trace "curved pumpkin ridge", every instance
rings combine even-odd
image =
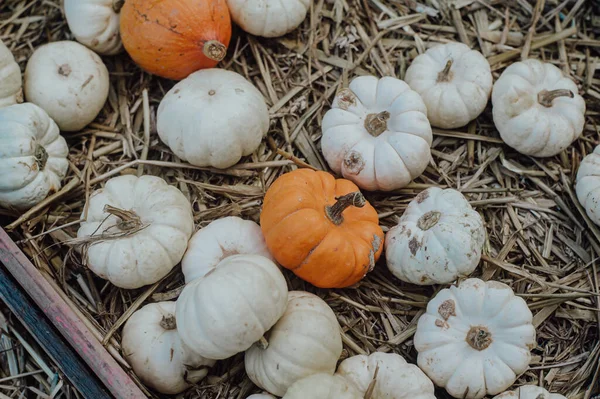
[[[331,198],[326,195],[330,192],[335,192],[337,196],[337,190],[338,182],[333,176],[326,172],[316,171],[317,176],[318,176],[321,183],[321,187],[315,187],[318,193],[329,203],[335,203],[335,198]],[[350,192],[345,192],[340,195],[346,194]]]
[[[327,224],[323,220],[324,216],[314,209],[305,208],[298,211],[293,215],[286,217],[280,222],[276,224],[265,234],[265,238],[269,246],[271,252],[280,264],[289,269],[293,269],[299,266],[310,253],[323,239],[329,231]],[[297,230],[297,226],[303,224],[310,225],[312,229]],[[288,245],[291,241],[295,245]]]
[[[197,290],[193,294],[196,303],[205,303],[215,297],[221,289],[221,284],[211,284],[206,290]],[[202,314],[201,308],[190,309],[184,314],[186,318],[190,319],[194,318],[201,319],[205,317],[210,317],[215,320],[219,320],[219,312],[216,306],[206,310],[207,315]],[[214,332],[210,330],[210,325],[203,323],[195,323],[195,326],[197,337],[210,337]],[[194,341],[194,343],[202,342],[205,345],[210,345],[215,346],[216,350],[225,352],[229,350],[227,342],[223,342],[216,340],[212,340],[208,341],[201,338],[203,341]],[[196,346],[191,345],[189,347],[193,352],[195,347]]]
[[[306,169],[302,169],[294,171],[295,176],[284,175],[275,181],[269,188],[265,196],[263,203],[263,207],[270,205],[274,200],[279,198],[284,190],[304,190],[313,196],[318,193],[321,187],[316,188],[311,178],[313,171]],[[299,178],[300,175],[304,175],[306,177]]]
[[[342,288],[353,285],[362,279],[366,274],[368,269],[361,265],[356,264],[361,260],[361,253],[357,252],[357,248],[354,244],[349,244],[352,250],[353,258],[354,269],[352,274],[342,281],[340,281],[336,284],[336,288]],[[348,242],[354,241],[356,240],[352,238],[348,238]],[[350,234],[346,233],[344,234],[348,237],[352,237]]]
[[[385,237],[378,224],[362,221],[354,221],[346,224],[346,228],[352,228],[352,234],[347,233],[350,238],[360,240],[361,246],[365,246],[369,251],[367,255],[371,254],[373,247],[376,251],[372,253],[373,259],[373,263],[377,261],[383,251]],[[380,238],[378,242],[377,241],[376,237]]]
[[[261,214],[261,226],[263,226],[263,233],[268,233],[272,227],[280,223],[286,218],[291,216],[303,209],[311,209],[317,211],[319,207],[317,204],[318,200],[310,190],[296,187],[284,186],[278,190],[276,198],[284,198],[295,197],[293,201],[280,201],[275,199],[265,200],[263,207],[269,207],[269,211],[265,216],[265,212]]]
[[[301,264],[293,270],[296,275],[316,286],[321,288],[336,287],[355,277],[356,273],[356,268],[351,269],[346,265],[351,258],[353,260],[349,265],[356,264],[355,253],[344,232],[338,229],[334,228],[329,230],[327,234],[319,244],[313,248],[309,254]],[[339,260],[345,260],[345,263],[340,262]]]
[[[375,266],[375,262],[379,259],[383,249],[383,243],[384,239],[379,234],[368,232],[366,228],[359,230],[359,235],[347,234],[354,243],[352,245],[354,249],[356,259],[361,259],[360,272],[360,276],[349,284],[351,285],[357,282],[361,279]],[[376,252],[372,252],[374,248]]]
[[[237,288],[237,294],[242,300],[237,303],[244,303],[248,310],[247,314],[251,314],[256,324],[264,331],[268,331],[270,327],[264,325],[263,321],[257,315],[261,313],[263,309],[256,309],[255,307],[253,298],[248,298],[245,294],[243,288],[247,282],[242,280],[237,276],[229,279],[232,285],[235,285]],[[269,278],[268,274],[263,271],[265,270],[259,267],[258,265],[257,269],[259,269],[261,274],[267,278]],[[254,266],[257,266],[256,263],[248,262]]]

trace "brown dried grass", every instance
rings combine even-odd
[[[152,287],[133,291],[122,290],[92,276],[65,242],[76,236],[78,220],[87,197],[110,177],[123,173],[159,175],[180,188],[193,204],[198,228],[228,214],[258,221],[263,193],[278,176],[298,166],[328,170],[319,149],[320,123],[335,93],[357,74],[393,75],[402,78],[412,59],[433,44],[461,40],[478,49],[489,59],[496,79],[507,65],[522,58],[535,57],[556,64],[576,81],[587,103],[585,135],[558,157],[540,160],[524,156],[503,145],[492,122],[490,107],[473,123],[459,131],[434,130],[433,159],[425,173],[408,187],[391,193],[364,193],[378,211],[385,230],[394,225],[410,200],[420,191],[430,186],[453,187],[462,191],[485,219],[488,235],[481,264],[473,276],[505,282],[528,301],[539,336],[530,369],[516,382],[540,385],[573,399],[587,399],[598,392],[600,347],[599,334],[600,309],[597,260],[600,253],[600,229],[589,221],[574,197],[572,184],[581,159],[599,142],[600,80],[596,73],[600,46],[600,7],[584,0],[456,0],[450,3],[443,0],[316,0],[302,28],[283,38],[269,40],[251,37],[237,29],[222,67],[241,73],[261,90],[271,110],[271,130],[257,151],[232,168],[221,171],[190,166],[178,160],[158,138],[154,119],[160,99],[175,82],[152,77],[135,66],[126,54],[103,58],[112,74],[109,100],[95,123],[79,133],[66,135],[71,149],[69,175],[60,194],[23,216],[0,210],[15,239],[40,269],[57,280],[57,287],[118,359],[120,328],[130,314],[145,302],[176,298],[184,282],[179,268]],[[335,311],[343,329],[344,357],[374,351],[398,352],[414,363],[416,354],[411,341],[417,321],[430,297],[443,287],[419,287],[403,283],[391,276],[382,260],[357,289],[318,290],[286,272],[290,287],[318,293]],[[23,70],[32,51],[43,43],[71,38],[58,0],[4,0],[0,6],[0,38],[12,49]],[[243,353],[217,364],[208,378],[184,395],[190,398],[243,398],[257,390],[244,374]],[[438,397],[450,397],[440,388]]]

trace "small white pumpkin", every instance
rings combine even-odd
[[[562,73],[556,66],[533,59],[529,59],[511,65],[505,70],[495,84],[492,92],[493,118],[501,137],[506,144],[523,154],[538,157],[548,157],[560,153],[581,135],[584,125],[585,102],[578,92],[576,84]]]
[[[132,314],[123,327],[121,345],[123,354],[135,373],[144,384],[164,394],[175,394],[180,393],[201,380],[207,375],[209,368],[213,366],[216,361],[207,359],[191,351],[183,343],[178,333],[175,318],[176,302],[161,302],[146,305]]]
[[[576,178],[576,183],[575,187],[578,200],[585,210],[587,215],[595,224],[600,225],[600,190],[598,190],[600,187],[600,146],[597,146],[592,153],[587,155],[582,161],[579,167]]]
[[[304,21],[311,4],[311,0],[227,0],[228,6],[233,20],[243,30],[256,36],[269,37],[269,38],[282,36],[294,30]]]
[[[76,40],[101,55],[113,55],[118,53],[123,49],[120,37],[120,10],[125,0],[64,0],[64,10],[67,23]]]
[[[405,82],[392,77],[377,78],[373,76],[361,76],[352,80],[348,88],[341,90],[336,97],[330,110],[325,114],[322,124],[323,136],[321,142],[323,154],[329,165],[334,171],[366,190],[393,190],[406,186],[412,180],[422,174],[431,159],[430,147],[432,142],[432,130],[426,116],[427,110],[419,94],[409,88]]]
[[[370,390],[370,399],[435,399],[435,388],[430,379],[415,365],[407,363],[403,357],[397,354],[375,352],[368,356],[362,355],[357,355],[344,360],[339,366],[336,374],[345,378],[354,384],[363,396]]]
[[[193,229],[192,207],[186,197],[175,187],[168,185],[166,181],[159,177],[149,175],[138,177],[131,175],[123,175],[108,180],[104,188],[99,189],[92,193],[87,204],[87,219],[82,213],[82,221],[77,236],[82,241],[91,243],[86,251],[87,265],[94,273],[121,288],[133,289],[157,282],[169,273],[174,266],[181,261]]]
[[[0,108],[23,102],[22,83],[21,71],[19,66],[16,62],[12,53],[0,39]]]
[[[316,373],[295,382],[288,390],[282,399],[364,399],[356,387],[345,378],[338,375],[332,375],[325,373]]]
[[[503,283],[472,278],[463,281],[459,286],[452,286],[439,292],[428,304],[426,313],[419,318],[413,344],[418,352],[418,365],[431,379],[437,386],[444,387],[452,397],[463,399],[483,398],[486,394],[494,395],[504,391],[514,383],[519,375],[527,370],[531,357],[530,350],[536,346],[536,332],[532,322],[532,314],[524,300],[514,294],[511,288]]]
[[[343,350],[339,324],[333,311],[322,299],[311,293],[299,291],[291,291],[288,295],[288,303],[285,313],[274,326],[265,336],[268,345],[258,342],[245,352],[245,367],[247,375],[258,386],[275,395],[282,396],[294,382],[309,375],[323,372],[331,374],[335,372],[336,364]]]
[[[288,292],[285,278],[278,267],[270,259],[257,255],[234,255],[224,259],[210,272],[186,285],[177,301],[177,319],[179,332],[184,342],[193,350],[205,357],[218,360],[225,359],[246,350],[254,343],[260,340],[263,336],[277,321],[283,314],[287,305]]]
[[[255,394],[251,395],[246,399],[276,399],[276,397],[266,393],[262,393],[264,394]]]
[[[77,131],[83,128],[93,121],[102,109],[107,99],[109,90],[109,75],[106,67],[98,55],[86,47],[74,41],[60,41],[46,44],[37,48],[28,61],[25,72],[25,94],[27,101],[34,103],[44,109],[63,131]]]
[[[268,250],[260,226],[253,221],[245,220],[235,216],[231,216],[215,220],[195,233],[189,241],[187,250],[182,260],[182,271],[187,283],[205,275],[216,267],[226,257],[238,254],[256,254],[274,260]]]
[[[568,399],[564,396],[559,394],[554,394],[549,392],[544,388],[532,385],[526,385],[520,387],[515,390],[505,392],[499,395],[494,397],[493,399]]]
[[[61,182],[68,170],[68,148],[65,140],[59,133],[58,127],[42,109],[31,103],[13,105],[0,109],[0,206],[10,208],[23,209],[30,208],[45,198],[49,193],[58,191],[61,187]]]
[[[435,46],[429,49],[423,54],[417,56],[406,71],[405,80],[411,88],[420,94],[427,107],[427,116],[432,126],[448,129],[464,126],[481,114],[486,106],[492,89],[493,81],[490,66],[486,58],[479,52],[462,43],[454,42]]]
[[[194,165],[202,167],[210,166],[218,168],[227,168],[237,163],[242,157],[250,154],[256,150],[269,127],[269,113],[262,94],[242,76],[234,72],[217,68],[196,71],[175,85],[165,96],[159,106],[157,113],[157,130],[162,141],[180,158]]]
[[[387,265],[391,272],[401,280],[418,285],[445,284],[455,281],[459,277],[466,276],[473,272],[479,262],[485,238],[485,227],[480,214],[474,210],[464,196],[457,190],[432,187],[421,192],[408,206],[397,225],[388,231],[385,244]]]

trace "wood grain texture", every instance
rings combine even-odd
[[[47,354],[76,388],[88,397],[96,399],[108,399],[112,397],[101,383],[70,347],[64,341],[50,324],[45,316],[26,294],[5,268],[0,266],[0,298],[12,311]]]
[[[0,261],[19,283],[58,330],[115,397],[121,399],[141,399],[147,397],[92,334],[83,323],[52,287],[12,240],[2,228],[0,228]]]

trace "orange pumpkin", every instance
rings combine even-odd
[[[348,180],[335,178],[329,173],[304,169],[300,169],[281,176],[275,181],[266,193],[260,220],[262,229],[268,248],[277,261],[284,267],[291,270],[302,279],[320,288],[343,288],[357,283],[373,268],[383,249],[384,235],[378,224],[378,216],[374,208],[368,203],[355,184]]]
[[[120,23],[120,31],[124,47],[134,61],[146,71],[162,77],[180,80],[200,69],[213,67],[225,57],[231,36],[231,20],[226,0],[127,0],[121,10]]]

